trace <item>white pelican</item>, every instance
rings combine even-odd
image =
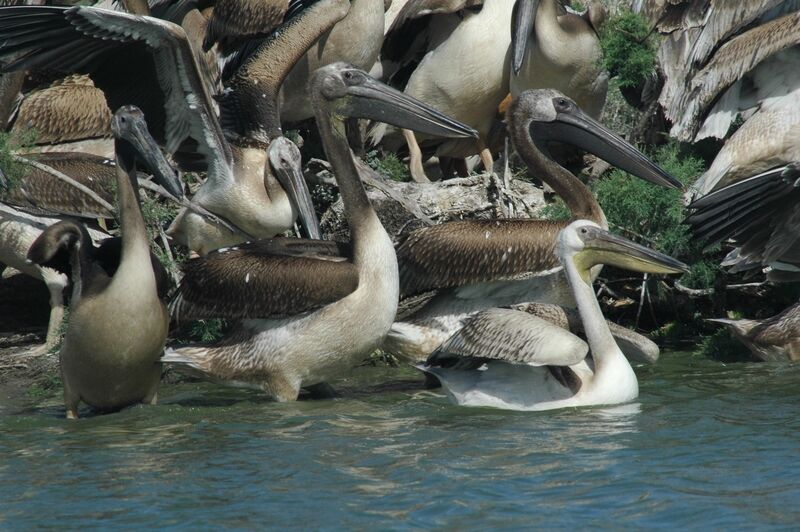
[[[436,375],[453,401],[461,405],[532,411],[581,406],[618,404],[634,400],[638,395],[638,381],[633,370],[608,329],[593,289],[590,270],[596,265],[608,264],[636,271],[655,273],[677,273],[689,271],[685,264],[609,233],[593,222],[578,219],[558,233],[557,253],[573,293],[586,333],[586,343],[562,329],[528,314],[506,309],[490,309],[477,314],[466,323],[465,327],[446,342],[418,369]]]

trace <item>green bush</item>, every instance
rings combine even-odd
[[[656,58],[654,41],[649,35],[649,29],[646,21],[642,16],[629,11],[624,11],[608,19],[601,29],[601,47],[603,51],[603,63],[610,76],[617,78],[620,88],[635,87],[640,86],[649,74],[653,72]]]
[[[372,150],[366,154],[366,162],[370,167],[382,175],[396,181],[406,182],[412,180],[408,166],[393,153],[381,153],[377,150]]]
[[[5,178],[7,187],[11,188],[15,186],[24,175],[28,167],[24,164],[14,160],[14,152],[31,145],[35,142],[36,134],[32,129],[20,135],[13,135],[7,132],[0,132],[0,168]],[[0,193],[2,190],[2,180],[0,180]]]

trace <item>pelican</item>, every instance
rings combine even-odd
[[[740,319],[710,319],[709,321],[725,325],[736,339],[742,342],[759,361],[800,361],[800,304],[795,304],[777,315],[762,320]]]
[[[369,69],[376,61],[383,41],[384,9],[384,0],[350,0],[350,8],[345,17],[339,21],[326,33],[296,62],[284,81],[281,92],[281,117],[284,122],[296,122],[314,117],[314,112],[308,90],[310,76],[317,68],[336,62],[345,62],[361,69]]]
[[[180,194],[180,183],[149,133],[142,112],[134,107],[122,107],[115,113],[112,128],[115,139],[117,190],[122,237],[99,248],[94,247],[84,226],[71,220],[61,221],[46,229],[33,244],[28,253],[29,261],[42,266],[51,265],[68,257],[73,285],[70,319],[60,354],[61,372],[64,385],[64,398],[67,418],[78,418],[78,405],[82,401],[102,411],[116,410],[137,402],[155,403],[161,374],[158,360],[162,353],[168,330],[169,316],[163,300],[166,296],[165,273],[150,252],[149,239],[139,205],[136,171],[137,159],[143,160],[154,172],[157,181],[174,194]]]
[[[498,105],[509,92],[509,46],[511,42],[511,19],[513,3],[506,0],[461,0],[451,1],[409,0],[398,14],[387,34],[382,53],[384,60],[399,63],[399,73],[393,77],[393,84],[402,85],[401,74],[413,68],[403,89],[406,93],[475,128],[480,133],[480,143],[470,139],[429,140],[423,137],[418,139],[409,132],[402,132],[410,153],[409,166],[414,180],[420,182],[429,181],[422,167],[422,153],[420,144],[429,151],[434,148],[436,156],[458,158],[480,153],[488,172],[492,169],[491,155],[486,147]],[[387,131],[386,127],[377,127],[372,134],[372,143],[378,143]]]
[[[184,170],[207,170],[207,179],[192,201],[236,227],[235,231],[188,210],[182,212],[169,230],[177,241],[201,254],[225,244],[240,242],[250,236],[272,236],[291,228],[297,213],[310,235],[318,235],[316,218],[299,165],[299,152],[286,142],[270,142],[281,135],[275,100],[280,83],[296,57],[347,11],[345,0],[321,0],[292,20],[291,26],[267,41],[245,60],[221,101],[222,118],[217,121],[214,104],[198,69],[193,51],[182,28],[167,21],[88,7],[10,7],[0,9],[0,55],[16,55],[5,70],[34,69],[49,66],[91,72],[96,84],[103,89],[112,109],[127,103],[136,103],[151,120],[149,126],[155,137],[164,141],[168,150]],[[278,161],[277,168],[266,163]]]
[[[327,381],[348,370],[376,348],[395,318],[398,296],[398,272],[394,246],[368,200],[345,136],[346,118],[385,120],[399,126],[435,135],[456,137],[476,135],[473,129],[452,120],[424,104],[369,77],[366,73],[340,62],[317,70],[310,81],[310,92],[323,145],[337,179],[352,237],[350,253],[346,246],[333,242],[295,239],[275,239],[239,245],[189,262],[172,309],[179,318],[219,316],[245,320],[218,344],[170,349],[161,360],[218,382],[258,388],[277,401],[296,400],[301,387],[321,392]]]
[[[638,381],[633,370],[608,329],[592,287],[591,269],[597,265],[608,264],[636,271],[654,273],[686,273],[689,267],[676,260],[609,233],[594,222],[578,219],[560,231],[557,238],[557,252],[575,299],[587,337],[587,343],[559,328],[525,313],[503,309],[490,309],[477,314],[468,320],[464,328],[442,345],[419,369],[436,376],[442,383],[451,399],[459,405],[491,407],[514,410],[537,411],[569,407],[617,404],[631,401],[638,396]]]
[[[694,201],[689,207],[692,212],[687,218],[697,239],[704,239],[708,247],[728,239],[732,240],[736,247],[723,261],[723,266],[732,266],[734,272],[757,268],[767,268],[767,278],[772,281],[795,281],[800,279],[800,223],[797,206],[800,202],[800,161],[789,165],[776,168],[730,185]]]
[[[398,249],[402,299],[398,319],[387,336],[382,348],[406,360],[416,361],[424,358],[462,327],[465,319],[478,310],[534,301],[573,307],[574,302],[555,254],[556,236],[567,223],[542,220],[518,219],[458,221],[422,228],[412,233]],[[561,142],[583,149],[636,176],[662,186],[680,188],[680,183],[626,142],[584,113],[572,100],[555,90],[539,89],[524,92],[512,102],[507,115],[508,130],[516,149],[532,173],[549,185],[564,201],[575,219],[588,219],[607,229],[606,217],[593,194],[582,182],[549,156],[548,142]]]
[[[604,7],[598,2],[591,3],[583,16],[566,12],[558,0],[518,0],[515,10],[512,50],[512,73],[510,79],[511,95],[515,96],[527,89],[550,88],[558,90],[574,100],[589,116],[599,119],[603,109],[608,89],[608,74],[602,69],[602,53],[598,32],[606,16]]]

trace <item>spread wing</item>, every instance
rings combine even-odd
[[[800,162],[785,167],[777,168],[731,185],[707,195],[692,203],[689,207],[693,212],[687,217],[687,222],[692,226],[695,236],[706,239],[709,246],[730,238],[740,248],[736,258],[768,264],[774,261],[783,261],[800,265]]]
[[[170,22],[150,17],[143,17],[115,11],[79,6],[69,8],[26,6],[0,8],[0,60],[6,61],[3,71],[47,69],[91,74],[96,85],[104,91],[112,110],[127,104],[137,105],[142,109],[156,138],[164,141],[169,152],[176,153],[182,147],[190,149],[195,168],[216,164],[230,164],[232,155],[216,117],[213,104],[199,71],[192,49],[182,28]]]
[[[448,288],[483,282],[526,278],[559,267],[559,262],[555,253],[556,235],[565,225],[561,222],[521,219],[502,220],[474,220],[454,222],[419,229],[411,234],[397,251],[400,274],[401,296],[406,297],[434,289]]]
[[[288,317],[317,309],[347,296],[357,288],[359,279],[357,270],[349,258],[350,252],[348,246],[333,242],[283,238],[275,238],[217,250],[203,257],[190,260],[185,266],[184,277],[171,305],[173,315],[178,319],[197,319],[219,317],[232,319]]]

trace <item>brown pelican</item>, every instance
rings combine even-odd
[[[166,295],[165,274],[151,255],[148,236],[139,205],[136,171],[137,159],[144,161],[164,187],[176,194],[180,194],[180,183],[147,130],[141,111],[133,107],[122,107],[115,114],[112,126],[115,142],[117,181],[121,239],[95,249],[84,226],[68,219],[46,229],[34,243],[28,253],[30,261],[43,266],[52,265],[67,256],[73,284],[70,318],[60,356],[67,418],[78,418],[78,405],[82,401],[100,410],[115,410],[140,401],[155,403],[160,376],[160,359],[168,330],[169,316],[163,299]]]
[[[596,2],[591,3],[584,16],[566,12],[558,0],[518,0],[515,9],[512,49],[512,74],[510,80],[511,95],[515,96],[525,90],[537,88],[553,88],[572,98],[586,113],[598,120],[604,106],[608,88],[608,74],[602,69],[602,52],[598,35],[599,28],[606,16],[604,7]]]
[[[723,266],[732,266],[734,271],[742,271],[755,268],[767,268],[767,278],[773,281],[794,281],[800,279],[800,221],[797,216],[800,203],[800,162],[783,167],[779,167],[728,186],[703,197],[689,205],[691,212],[687,219],[697,239],[704,239],[708,247],[730,238],[736,247],[723,262]]]
[[[253,236],[272,236],[289,229],[298,213],[304,226],[316,236],[316,219],[302,174],[297,165],[287,168],[285,161],[299,162],[299,154],[286,143],[269,143],[281,134],[275,101],[279,84],[295,59],[331,24],[343,16],[348,4],[343,0],[321,0],[290,22],[291,27],[269,39],[245,60],[221,102],[221,125],[183,29],[168,21],[87,7],[12,7],[0,9],[0,55],[23,54],[5,66],[6,70],[31,69],[52,66],[91,73],[96,84],[103,89],[112,109],[127,103],[137,103],[152,120],[149,126],[155,137],[162,140],[184,170],[207,170],[207,179],[192,201],[230,223],[239,230],[234,232],[195,213],[183,211],[170,229],[177,240],[200,253]],[[275,168],[266,164],[267,160],[284,162]]]
[[[435,140],[436,156],[462,158],[480,152],[488,171],[492,165],[491,155],[486,147],[498,105],[509,92],[509,46],[511,42],[511,18],[513,3],[506,0],[464,0],[448,1],[410,0],[398,14],[387,34],[382,54],[384,60],[398,63],[400,73],[412,69],[404,89],[406,93],[477,129],[480,135],[480,144],[471,139]],[[423,182],[428,180],[422,168],[422,155],[418,141],[423,145],[430,144],[424,137],[417,139],[410,133],[404,132],[404,140],[409,145],[410,157],[409,164],[414,180]],[[387,131],[386,127],[377,127],[372,134],[372,143],[379,142]],[[393,84],[404,85],[395,74]],[[384,72],[385,78],[391,73]]]
[[[307,88],[311,74],[320,67],[336,62],[345,62],[361,69],[369,69],[375,62],[380,51],[383,40],[384,0],[351,0],[348,14],[339,21],[326,33],[300,58],[296,62],[286,78],[281,91],[281,118],[286,122],[295,122],[313,117],[314,113]]]
[[[751,352],[756,359],[763,361],[800,361],[800,304],[795,304],[777,315],[763,320],[737,319],[711,319],[707,321],[724,324],[730,331],[734,337],[741,341]]]
[[[398,297],[398,272],[394,246],[368,200],[346,139],[345,119],[356,118],[388,121],[395,125],[436,135],[457,137],[475,135],[474,130],[452,120],[424,104],[369,77],[366,73],[339,62],[319,69],[311,78],[310,91],[323,144],[338,183],[352,237],[350,254],[345,246],[333,242],[290,239],[271,239],[217,251],[189,262],[173,308],[177,317],[215,316],[246,319],[232,333],[215,345],[185,347],[167,351],[162,360],[219,382],[259,388],[278,401],[295,400],[301,387],[315,387],[348,370],[377,347],[394,320]]]
[[[463,328],[437,350],[420,369],[439,378],[454,403],[469,406],[484,406],[515,410],[546,410],[567,407],[616,404],[630,401],[638,397],[638,383],[634,371],[611,335],[593,290],[591,269],[597,265],[608,264],[635,271],[655,273],[684,273],[689,270],[685,264],[620,237],[612,235],[593,222],[578,219],[558,233],[557,252],[575,299],[586,333],[587,343],[559,328],[525,313],[504,309],[492,309],[481,312],[468,320]]]
[[[534,301],[574,307],[574,303],[555,254],[556,236],[567,223],[530,219],[456,221],[418,229],[398,248],[401,286],[401,310],[383,346],[386,350],[407,360],[421,360],[462,327],[465,319],[478,310]],[[680,184],[632,146],[581,111],[573,101],[554,90],[540,89],[524,92],[512,102],[507,116],[508,130],[516,149],[531,171],[547,184],[563,199],[574,218],[590,220],[607,229],[607,224],[602,210],[591,192],[582,182],[549,156],[548,142],[561,142],[587,150],[610,163],[641,178],[663,186],[679,188]]]

